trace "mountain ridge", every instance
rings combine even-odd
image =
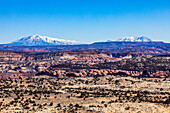
[[[32,36],[24,37],[22,38],[17,40],[10,43],[8,43],[8,45],[23,46],[46,46],[61,45],[73,45],[80,44],[82,43],[72,40],[68,40],[53,38],[45,36],[35,35],[30,35]]]
[[[158,54],[156,55],[165,54],[170,54],[170,43],[158,42],[154,42],[155,41],[151,42],[98,42],[90,44],[71,45],[67,45],[49,46],[23,46],[5,45],[1,45],[0,43],[0,51],[3,52],[31,52],[40,53],[64,51],[89,51],[93,50],[98,51],[103,51],[115,53],[133,52],[136,52],[144,54]]]
[[[118,39],[118,41],[123,42],[152,42],[152,40],[147,37],[143,36],[131,36],[129,37],[125,37]]]

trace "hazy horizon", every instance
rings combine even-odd
[[[1,0],[0,5],[0,35],[1,33],[0,43],[5,43],[14,41],[20,38],[28,36],[37,34],[43,36],[68,40],[75,40],[84,43],[90,43],[99,41],[116,40],[120,38],[132,36],[145,36],[155,41],[159,41],[170,42],[170,31],[169,33],[170,25],[170,1],[166,0],[145,0],[141,1],[131,0],[119,0],[121,1],[113,0],[92,0],[94,1],[88,0],[84,1],[74,0],[71,1],[67,0],[58,1],[60,0],[35,0],[37,1],[29,0],[19,0],[15,1],[11,0]]]

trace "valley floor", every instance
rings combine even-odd
[[[39,113],[62,113],[66,112],[93,113],[169,113],[170,111],[169,101],[170,89],[170,78],[138,78],[118,76],[89,77],[61,77],[63,78],[52,77],[44,75],[36,76],[31,78],[23,79],[0,79],[0,112],[5,113],[17,112],[32,113],[34,112]]]

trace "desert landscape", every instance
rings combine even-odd
[[[1,112],[18,112],[57,113],[75,112],[86,113],[126,113],[135,113],[139,112],[144,113],[169,113],[170,109],[169,105],[170,101],[169,94],[170,96],[170,55],[147,55],[131,52],[119,54],[115,54],[108,52],[86,51],[76,51],[72,52],[44,53],[25,53],[5,52],[1,53],[0,64],[1,62],[0,97]]]
[[[0,113],[170,113],[170,0],[0,0]]]
[[[117,113],[138,113],[136,112],[146,113],[150,112],[155,113],[169,113],[170,109],[169,103],[170,87],[170,78],[162,78],[158,79],[152,78],[139,78],[119,76],[114,76],[110,75],[101,77],[62,77],[60,78],[43,75],[40,76],[35,76],[31,78],[23,79],[1,79],[0,103],[1,107],[0,108],[1,112],[24,112],[47,113],[69,113],[73,112],[88,113],[110,113],[108,112]]]

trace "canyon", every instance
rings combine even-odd
[[[48,52],[38,53],[40,52],[0,52],[0,112],[12,112],[45,113],[49,112],[56,113],[70,113],[74,112],[89,113],[100,113],[98,112],[106,113],[110,112],[115,113],[118,111],[121,113],[132,113],[141,112],[146,113],[150,112],[163,113],[168,113],[170,109],[169,105],[170,101],[169,97],[170,93],[170,55],[168,54],[163,55],[147,54],[135,52],[122,52],[118,53],[106,51],[84,50],[85,51],[70,51]]]

